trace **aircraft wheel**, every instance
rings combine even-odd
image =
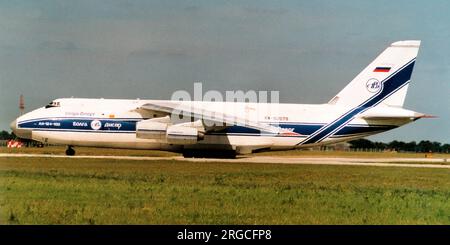
[[[69,146],[66,151],[66,153],[65,151],[66,155],[71,156],[75,155],[75,150],[71,147]]]

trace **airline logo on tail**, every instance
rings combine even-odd
[[[374,78],[372,78],[367,81],[366,86],[367,90],[372,93],[376,93],[380,91],[382,87],[382,85],[380,81]]]

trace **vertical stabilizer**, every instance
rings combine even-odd
[[[362,106],[369,107],[375,106],[381,104],[398,107],[402,107],[404,102],[414,65],[421,41],[411,40],[409,41],[401,41],[393,43],[385,50],[359,74],[343,89],[334,97],[328,102],[331,104],[342,105],[354,107]]]

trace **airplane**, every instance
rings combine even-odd
[[[240,154],[248,154],[256,151],[306,148],[336,143],[360,138],[390,130],[427,116],[427,115],[403,108],[405,98],[420,45],[419,40],[397,41],[391,44],[334,97],[325,104],[254,103],[244,102],[193,101],[159,100],[140,100],[65,98],[55,99],[47,105],[20,116],[10,124],[12,130],[18,137],[51,144],[67,145],[66,155],[75,155],[74,146],[140,149],[153,149],[180,152],[186,157],[205,156],[213,152],[218,156],[233,157]],[[177,120],[184,117],[184,121]]]

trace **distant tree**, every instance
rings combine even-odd
[[[450,144],[443,144],[441,147],[441,152],[444,153],[450,153]]]
[[[16,138],[14,137],[16,136],[12,133],[10,134],[9,132],[2,130],[0,133],[0,140],[8,140]]]
[[[441,143],[437,142],[432,142],[433,148],[432,146],[432,151],[435,152],[441,152]]]
[[[351,144],[350,148],[357,149],[362,149],[367,148],[365,149],[375,148],[374,145],[375,147],[374,143],[369,140],[365,139],[356,139],[358,140],[349,141],[350,145]]]
[[[412,141],[408,143],[405,143],[404,148],[403,150],[405,151],[412,152],[416,152],[417,150],[417,145],[415,141]]]
[[[395,140],[389,143],[388,144],[388,148],[392,149],[390,150],[402,151],[404,150],[406,143],[401,141],[397,141]]]
[[[432,152],[435,146],[434,147],[433,143],[427,140],[426,141],[422,140],[423,141],[420,141],[418,145],[417,145],[419,153],[420,152]]]
[[[382,142],[373,142],[369,140],[365,139],[357,139],[357,140],[349,141],[350,145],[351,144],[350,148],[355,149],[382,149],[380,150],[389,149],[398,151],[415,152],[437,152],[450,153],[450,144],[442,144],[438,142],[433,142],[426,140],[421,141],[417,143],[413,141],[407,143],[402,141],[395,140],[387,144]]]
[[[387,148],[387,145],[385,143],[381,142],[374,142],[374,145],[376,149],[380,149],[383,150]]]

